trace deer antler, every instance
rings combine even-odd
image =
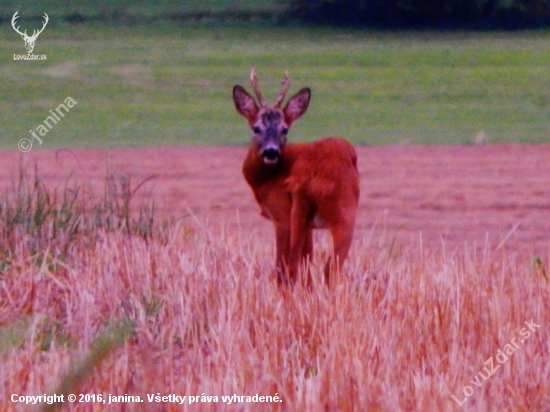
[[[38,36],[45,28],[49,21],[49,18],[47,14],[45,12],[44,15],[45,20],[43,24],[42,28],[37,31],[35,35],[35,32],[36,30],[33,31],[33,36],[31,37],[38,37]]]
[[[16,28],[17,20],[20,16],[18,16],[18,11],[16,11],[13,16],[12,19],[11,23],[14,30],[19,34],[25,38],[32,39],[36,39],[40,33],[44,30],[49,21],[49,16],[45,13],[43,17],[45,18],[42,28],[37,31],[38,30],[33,30],[33,34],[30,36],[27,35],[26,30],[23,32],[20,31],[18,26]]]
[[[16,32],[22,36],[27,36],[26,31],[26,29],[24,33],[19,30],[19,27],[16,27],[17,21],[15,21],[19,18],[18,13],[18,11],[16,11],[13,16],[12,19],[11,23],[13,28]]]
[[[290,83],[290,79],[288,71],[286,71],[285,74],[284,78],[281,83],[282,85],[281,91],[275,102],[275,108],[279,108],[284,99],[289,87]]]
[[[251,71],[250,78],[253,89],[259,102],[262,107],[266,107],[267,105],[263,97],[262,96],[258,86],[258,79],[256,75],[255,68],[254,66]]]

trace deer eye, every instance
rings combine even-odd
[[[253,131],[256,135],[257,134],[261,133],[261,129],[257,126],[253,127]]]
[[[287,135],[289,130],[287,127],[284,127],[282,130],[282,134],[285,135]]]

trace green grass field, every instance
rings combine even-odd
[[[313,98],[308,113],[294,127],[290,138],[296,141],[308,141],[325,135],[343,135],[355,144],[444,143],[470,143],[478,132],[484,131],[490,142],[548,142],[550,135],[550,53],[550,31],[516,33],[390,33],[312,28],[258,26],[203,26],[185,27],[167,24],[128,26],[78,25],[68,26],[53,22],[38,38],[34,54],[47,54],[47,61],[14,61],[13,54],[25,54],[24,43],[9,25],[0,26],[0,150],[16,149],[18,140],[27,136],[69,95],[79,103],[42,139],[44,149],[67,147],[120,147],[170,145],[247,145],[250,133],[233,107],[230,90],[238,82],[249,89],[248,75],[252,65],[256,65],[264,95],[272,102],[276,96],[284,71],[289,70],[292,80],[291,93],[304,85],[313,88]]]
[[[0,3],[0,15],[9,16],[19,9],[27,15],[39,15],[45,12],[52,16],[64,16],[77,13],[86,18],[91,18],[100,14],[105,15],[122,12],[140,18],[157,17],[173,14],[197,11],[208,12],[216,12],[230,10],[237,10],[241,11],[279,9],[285,5],[285,0],[164,0],[140,0],[136,1],[124,0],[97,0],[93,2],[82,0],[75,0],[68,2],[61,0],[33,0],[27,1],[23,4],[10,0],[5,0]]]

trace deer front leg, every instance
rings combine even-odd
[[[313,251],[312,230],[308,228],[306,240],[305,241],[302,250],[302,258],[305,262],[305,260],[310,260],[312,256],[313,252]]]
[[[276,238],[276,269],[277,281],[279,285],[288,283],[287,272],[286,274],[287,269],[290,245],[290,225],[286,222],[280,222],[275,224]]]
[[[310,262],[313,255],[313,249],[312,230],[308,228],[307,236],[303,246],[302,253],[302,262]],[[312,286],[312,280],[311,273],[309,265],[307,267],[307,277],[306,284],[309,290]]]
[[[290,221],[290,236],[289,267],[289,275],[292,282],[295,282],[299,266],[307,257],[308,252],[311,252],[311,231],[307,225],[307,221],[309,213],[309,204],[305,198],[298,194],[294,194],[293,197]]]

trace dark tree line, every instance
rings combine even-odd
[[[473,28],[486,29],[491,28],[514,29],[542,27],[550,27],[550,0],[291,0],[287,17],[309,23],[359,26],[366,27],[413,28]]]

